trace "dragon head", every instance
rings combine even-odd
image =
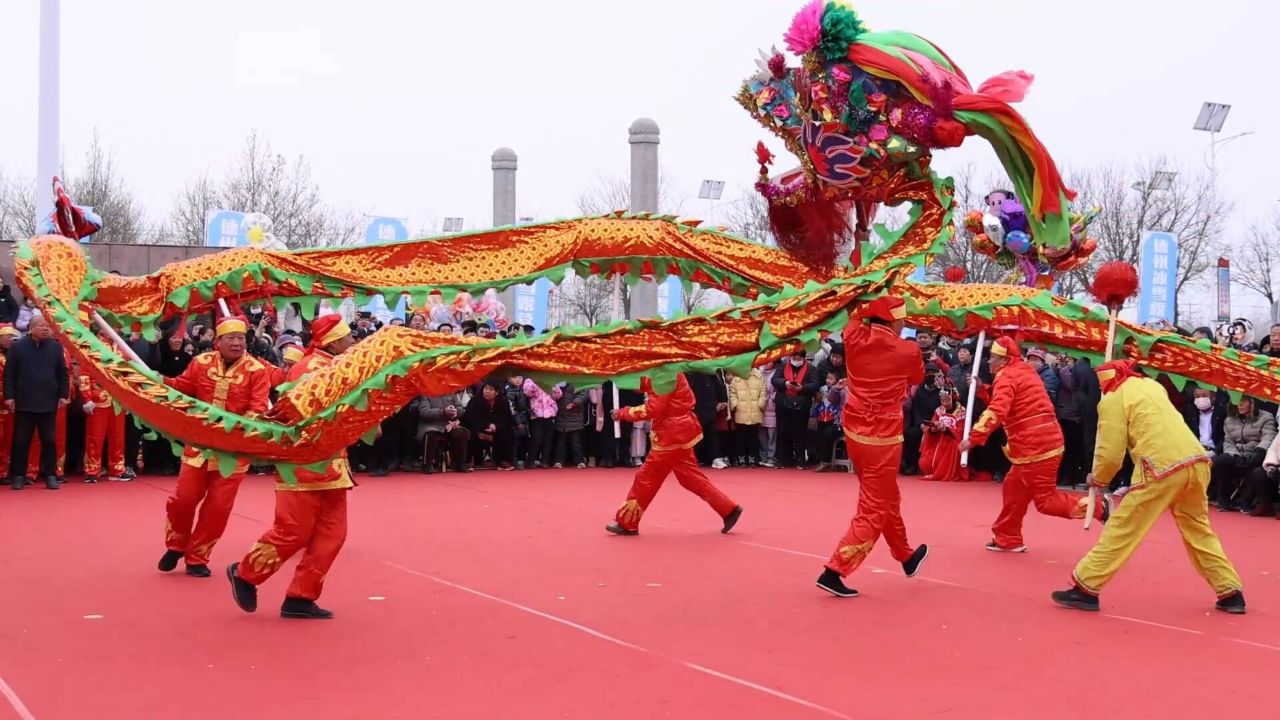
[[[1021,198],[1032,198],[1026,211],[1037,242],[1053,246],[1067,245],[1070,236],[1065,207],[1074,194],[1066,189],[1050,156],[1010,104],[1023,98],[1032,78],[1027,73],[1003,73],[973,90],[964,74],[942,51],[923,38],[903,32],[870,33],[850,6],[841,0],[813,0],[798,13],[784,38],[787,49],[801,60],[794,68],[778,49],[761,53],[757,73],[745,81],[735,99],[799,159],[799,168],[771,176],[772,156],[762,143],[756,147],[761,169],[756,188],[769,202],[771,228],[781,247],[816,266],[833,265],[839,248],[851,235],[866,233],[877,204],[894,199],[886,196],[895,174],[928,175],[932,149],[958,147],[968,135],[977,134],[993,143]]]

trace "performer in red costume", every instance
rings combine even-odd
[[[7,475],[12,442],[14,416],[4,403],[3,387],[0,382],[0,464],[1,472]],[[0,377],[2,379],[9,349],[19,335],[18,331],[9,323],[0,323]],[[8,485],[12,483],[12,478],[4,477],[2,484]]]
[[[1084,518],[1086,503],[1084,496],[1056,491],[1057,472],[1064,449],[1062,432],[1056,418],[1054,407],[1036,370],[1022,358],[1019,346],[1012,338],[1000,337],[991,345],[989,363],[995,378],[988,407],[974,424],[969,439],[960,443],[961,452],[982,445],[999,426],[1004,425],[1009,442],[1004,451],[1013,466],[1003,482],[1003,508],[992,527],[993,539],[986,547],[990,551],[1023,553],[1027,550],[1022,538],[1022,524],[1029,505],[1033,500],[1039,513],[1064,518]],[[1097,506],[1096,517],[1105,522],[1109,517],[1109,503],[1104,500]]]
[[[67,405],[61,405],[56,412],[55,438],[57,454],[56,467],[56,475],[58,483],[65,482],[66,437],[67,433]],[[29,453],[27,477],[39,477],[39,467],[41,447],[38,435],[33,435]],[[65,362],[69,373],[69,377],[74,378],[75,367],[70,353],[64,346],[63,350]],[[75,384],[69,381],[67,399],[69,404],[75,393]],[[134,476],[130,472],[129,480]]]
[[[197,577],[209,577],[208,561],[213,547],[224,532],[241,482],[248,468],[247,461],[238,462],[231,476],[223,478],[215,460],[205,458],[193,447],[188,447],[184,453],[175,490],[167,502],[166,540],[167,550],[157,565],[161,571],[168,572],[175,568],[179,559],[185,558],[187,574]],[[196,356],[180,376],[165,379],[168,385],[187,395],[233,414],[252,416],[267,412],[271,369],[246,352],[247,320],[239,315],[222,318],[216,325],[216,350]],[[198,507],[199,515],[192,530]]]
[[[662,395],[656,393],[648,377],[642,380],[641,389],[647,396],[645,405],[616,409],[611,412],[612,419],[630,423],[645,421],[651,422],[651,451],[637,472],[626,499],[616,514],[614,523],[607,526],[606,530],[614,534],[628,536],[637,535],[640,519],[669,474],[674,473],[679,484],[705,501],[723,520],[722,533],[728,533],[740,518],[743,509],[711,483],[699,467],[693,448],[702,438],[701,426],[694,413],[695,396],[682,372],[672,393]]]
[[[906,313],[903,300],[886,295],[863,306],[843,333],[845,349],[857,355],[858,362],[845,362],[848,384],[842,420],[849,455],[860,479],[857,513],[816,583],[817,587],[839,597],[857,597],[857,591],[844,585],[842,580],[859,567],[869,554],[878,538],[883,534],[894,559],[902,564],[906,576],[915,577],[928,554],[927,544],[911,549],[900,510],[900,495],[897,479],[903,441],[903,403],[909,386],[924,382],[924,366],[918,344],[900,339]]]
[[[125,463],[125,417],[123,411],[115,408],[109,395],[86,374],[81,373],[79,383],[86,420],[84,460],[85,483],[97,483],[101,472],[101,463],[104,441],[109,443],[109,478],[114,481],[128,481],[134,476],[128,470]],[[111,346],[113,340],[100,330],[98,337],[104,344]]]
[[[296,485],[277,482],[274,524],[239,562],[232,563],[226,568],[235,602],[246,612],[255,612],[257,605],[257,587],[268,579],[293,555],[305,548],[305,554],[298,564],[281,609],[282,618],[331,619],[334,613],[318,606],[315,602],[321,594],[325,578],[344,543],[347,531],[347,491],[354,486],[346,451],[331,461],[323,472],[295,469]],[[311,324],[312,342],[310,350],[303,360],[292,367],[287,378],[292,383],[332,362],[334,358],[355,344],[349,326],[336,313],[320,317]]]

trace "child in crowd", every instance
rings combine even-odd
[[[819,391],[819,399],[814,406],[813,413],[816,420],[815,433],[818,462],[815,472],[829,472],[836,442],[839,438],[841,430],[840,415],[843,404],[845,379],[835,372],[828,372],[825,379],[825,384]]]

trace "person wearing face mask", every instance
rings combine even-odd
[[[1184,413],[1187,424],[1207,452],[1215,455],[1222,452],[1224,437],[1224,427],[1227,411],[1225,399],[1219,402],[1212,391],[1206,388],[1188,388],[1192,396],[1192,401],[1187,407]]]
[[[1099,490],[1107,488],[1127,452],[1134,461],[1133,491],[1126,495],[1092,550],[1074,568],[1071,588],[1052,593],[1053,602],[1065,607],[1089,611],[1099,610],[1099,593],[1129,558],[1158,519],[1169,510],[1193,565],[1214,591],[1218,610],[1233,614],[1244,614],[1246,609],[1241,580],[1223,550],[1219,537],[1210,529],[1206,494],[1210,475],[1208,455],[1194,433],[1181,424],[1163,386],[1141,374],[1132,360],[1106,362],[1096,370],[1104,396],[1099,405],[1098,441],[1088,482]]]
[[[776,467],[777,430],[776,397],[776,390],[772,381],[779,370],[776,362],[771,361],[760,368],[764,381],[765,402],[759,432],[760,464],[764,467]]]
[[[1036,370],[1022,359],[1020,347],[1011,337],[1000,337],[991,347],[990,367],[996,375],[989,405],[974,424],[969,439],[961,442],[960,452],[983,445],[997,428],[1003,426],[1009,436],[1005,452],[1012,465],[1003,485],[1003,507],[992,528],[993,539],[985,548],[991,551],[1021,553],[1027,551],[1022,534],[1023,520],[1030,504],[1034,502],[1038,513],[1066,519],[1084,518],[1086,501],[1083,496],[1057,491],[1057,474],[1064,448],[1062,433],[1056,419],[1053,405]],[[1096,507],[1096,517],[1105,523],[1109,516],[1109,502],[1104,498]]]
[[[1223,425],[1223,439],[1222,452],[1214,456],[1211,476],[1214,495],[1217,499],[1219,510],[1224,512],[1238,510],[1240,505],[1242,485],[1251,472],[1262,466],[1268,449],[1277,436],[1277,428],[1274,416],[1255,407],[1252,398],[1242,397],[1227,415]]]
[[[775,392],[775,403],[778,429],[776,465],[781,468],[792,466],[802,469],[807,467],[806,458],[808,420],[814,396],[820,383],[815,370],[807,361],[805,350],[799,349],[791,356],[786,364],[775,373],[771,381]]]

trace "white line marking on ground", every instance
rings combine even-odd
[[[35,716],[31,713],[14,690],[8,684],[1,676],[0,679],[0,694],[3,694],[15,711],[21,720],[36,720]]]
[[[844,720],[852,720],[851,717],[820,705],[743,679],[688,662],[663,656],[647,648],[631,643],[548,613],[425,573],[384,560],[384,564],[408,573],[527,613],[574,629],[602,640],[634,650],[666,659],[692,669],[823,713]],[[27,714],[22,720],[36,720]],[[10,699],[16,701],[16,695]]]
[[[1129,617],[1103,613],[1101,614],[1105,617],[1126,621],[1188,633],[1198,635],[1203,635],[1205,634],[1201,631],[1149,621]]]
[[[772,546],[741,540],[737,540],[738,543],[746,545],[794,555],[822,560],[827,560],[827,557],[778,547]]]
[[[1280,651],[1280,647],[1278,647],[1251,641],[1233,638],[1223,638],[1231,641],[1247,645],[1258,647],[1275,651]]]

